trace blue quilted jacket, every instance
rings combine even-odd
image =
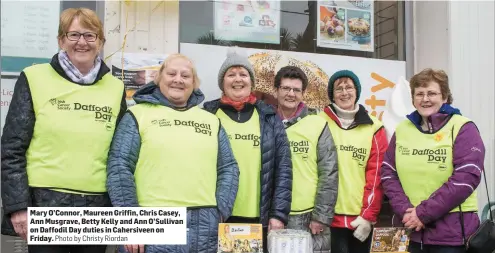
[[[187,240],[187,245],[145,245],[145,253],[165,252],[174,253],[187,253],[191,252],[206,253],[212,253],[217,252],[217,243],[218,223],[228,218],[231,214],[238,188],[239,172],[238,166],[231,149],[225,130],[221,128],[218,135],[218,141],[219,145],[216,193],[217,207],[193,209],[187,211],[187,225],[189,229]],[[131,111],[127,111],[117,128],[109,153],[107,173],[107,188],[113,206],[120,207],[139,207],[136,192],[136,187],[133,175],[139,158],[141,140],[137,124]],[[159,89],[154,83],[150,83],[136,92],[133,97],[136,103],[150,103],[175,108],[170,103],[161,93]],[[187,109],[199,105],[204,99],[204,94],[198,90],[193,92],[187,104]],[[164,145],[174,145],[171,143],[164,141]],[[118,250],[124,252],[123,247]]]
[[[268,226],[269,218],[275,218],[287,225],[288,217],[290,211],[292,196],[292,166],[290,148],[284,125],[280,119],[276,114],[272,107],[258,100],[255,105],[255,108],[258,112],[260,119],[261,129],[261,154],[262,165],[260,179],[261,183],[260,216],[260,222],[264,227]],[[216,114],[220,104],[219,99],[204,103],[204,109],[212,113]]]

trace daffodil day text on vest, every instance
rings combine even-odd
[[[42,187],[51,188],[65,192],[76,192],[99,193],[106,192],[105,182],[108,151],[114,132],[124,90],[122,83],[116,78],[108,74],[103,76],[95,85],[81,85],[73,83],[60,76],[49,64],[40,64],[26,68],[24,72],[28,81],[33,100],[33,107],[36,118],[32,140],[26,153],[27,161],[26,169],[29,177],[29,186],[34,187]]]
[[[440,129],[434,133],[425,133],[421,132],[409,121],[405,121],[397,126],[396,133],[396,162],[397,172],[402,184],[404,191],[414,206],[419,205],[423,200],[427,199],[439,188],[448,181],[454,170],[453,157],[453,149],[456,137],[462,126],[471,121],[463,116],[455,115]],[[477,211],[477,193],[475,189],[473,192],[461,205],[463,211]],[[457,207],[450,212],[460,210]]]
[[[196,133],[199,133],[211,136],[212,134],[211,128],[210,124],[204,123],[198,123],[192,120],[186,121],[179,120],[175,119],[174,121],[174,125],[177,126],[189,126],[194,128]]]

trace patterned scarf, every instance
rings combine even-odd
[[[61,50],[58,55],[59,62],[64,71],[70,79],[74,82],[82,84],[91,84],[95,81],[101,66],[101,58],[98,56],[96,57],[94,66],[89,72],[88,74],[84,75],[73,65],[65,51]]]
[[[224,95],[222,95],[220,102],[223,104],[229,105],[236,109],[237,111],[241,111],[244,107],[246,103],[250,104],[254,104],[255,103],[257,99],[253,92],[247,97],[245,98],[241,101],[234,101],[226,96]]]

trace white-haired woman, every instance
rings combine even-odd
[[[177,53],[168,57],[162,65],[154,81],[140,88],[133,96],[137,104],[131,107],[123,117],[117,129],[109,154],[107,187],[113,205],[119,207],[187,207],[187,224],[189,231],[186,245],[126,245],[127,252],[135,253],[142,252],[150,253],[159,252],[179,253],[184,252],[213,253],[217,251],[217,239],[218,223],[230,217],[238,186],[239,170],[233,155],[227,135],[217,118],[198,107],[205,97],[199,89],[199,81],[193,63],[186,57]]]

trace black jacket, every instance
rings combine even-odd
[[[24,72],[22,72],[16,82],[13,95],[6,118],[1,141],[1,169],[2,183],[1,196],[4,215],[2,223],[2,234],[12,235],[16,235],[11,226],[10,219],[10,214],[22,210],[26,209],[31,206],[58,206],[62,207],[91,206],[108,206],[110,202],[107,195],[83,195],[57,192],[46,189],[34,189],[29,187],[26,169],[26,152],[30,144],[33,134],[36,119],[33,107],[33,103],[28,81]],[[58,60],[58,54],[53,56],[50,64],[57,73],[69,81],[73,82],[65,73]],[[78,84],[81,85],[92,85],[102,79],[104,75],[111,71],[102,60],[100,69],[96,79],[92,84]],[[117,125],[127,108],[125,99],[126,95],[124,90],[122,97],[121,107],[117,121]]]
[[[260,222],[264,227],[268,226],[269,218],[275,218],[281,221],[287,226],[288,216],[290,212],[292,196],[292,166],[290,148],[284,125],[271,106],[265,104],[261,101],[257,101],[254,106],[247,104],[244,110],[240,112],[229,110],[228,106],[222,105],[218,99],[216,100],[204,103],[204,109],[215,115],[220,106],[229,117],[238,122],[246,122],[251,116],[255,108],[259,114],[260,120],[262,165],[260,178],[261,184],[260,215]]]

